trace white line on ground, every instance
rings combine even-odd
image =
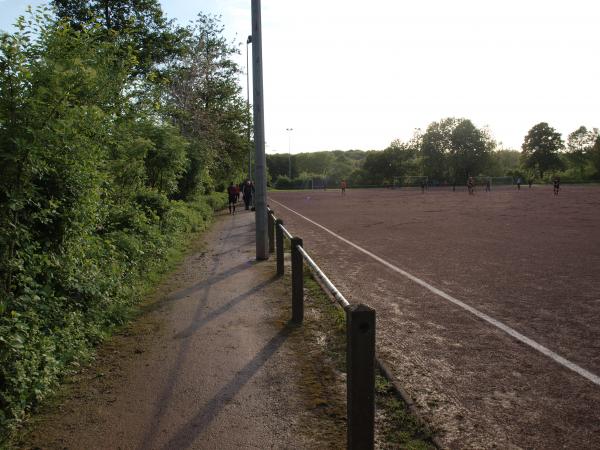
[[[439,296],[445,299],[498,328],[514,338],[520,341],[557,362],[561,365],[573,371],[600,387],[600,377],[561,356],[553,351],[511,328],[503,323],[455,298],[415,276],[401,269],[369,251],[346,239],[325,227],[292,209],[277,201],[270,199],[270,201],[274,202],[330,234],[340,240],[372,258],[392,270],[402,275]]]

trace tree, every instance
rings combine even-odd
[[[452,173],[463,179],[479,174],[488,166],[491,153],[494,143],[485,132],[476,128],[470,120],[461,119],[456,125],[452,131],[451,136],[451,146],[449,154],[449,165]]]
[[[172,81],[166,94],[165,103],[169,105],[171,118],[190,142],[187,152],[188,164],[185,172],[179,183],[179,190],[182,198],[187,198],[203,186],[208,186],[218,182],[229,181],[234,174],[242,175],[248,148],[246,131],[249,118],[245,100],[242,96],[239,81],[241,70],[232,57],[240,51],[231,43],[227,42],[223,35],[224,29],[219,19],[209,15],[199,14],[196,23],[187,29],[188,37],[185,42],[186,54],[168,70]]]
[[[421,151],[423,168],[423,174],[434,180],[441,180],[448,177],[453,178],[456,174],[449,174],[447,160],[452,144],[451,139],[452,131],[457,125],[460,120],[453,118],[446,118],[438,122],[434,122],[429,125],[422,137]]]
[[[596,171],[596,177],[600,179],[600,135],[598,136],[597,136],[594,144],[591,150],[590,155],[591,160],[594,167]]]
[[[52,2],[60,19],[68,20],[74,29],[80,30],[96,23],[105,30],[107,39],[116,40],[124,53],[132,50],[136,60],[135,69],[132,73],[134,76],[156,70],[158,65],[170,62],[173,57],[180,54],[182,50],[181,44],[183,35],[183,29],[173,27],[171,22],[166,19],[161,8],[159,0],[53,0]]]
[[[521,156],[523,164],[526,168],[539,171],[541,179],[547,171],[560,170],[564,167],[559,155],[559,151],[564,148],[564,144],[560,134],[557,132],[545,122],[541,122],[531,128],[526,136],[522,145],[522,152]]]
[[[423,135],[421,141],[421,153],[423,169],[423,174],[434,180],[450,179],[454,181],[464,181],[468,176],[478,174],[488,166],[490,156],[494,143],[486,131],[478,129],[470,120],[462,118],[445,118],[438,122],[431,123]]]
[[[590,153],[599,134],[597,129],[589,130],[584,126],[580,126],[578,129],[569,134],[567,141],[567,155],[569,162],[579,169],[581,178],[583,178],[583,170],[588,161]]]
[[[520,165],[520,152],[516,150],[503,149],[494,151],[490,155],[490,163],[488,167],[488,175],[497,177],[506,176],[518,169]]]

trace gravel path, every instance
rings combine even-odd
[[[275,261],[255,262],[254,214],[242,211],[233,216],[223,214],[206,237],[205,248],[190,255],[162,290],[160,297],[124,334],[117,336],[100,349],[97,361],[74,382],[63,402],[41,416],[26,440],[26,448],[113,449],[157,449],[188,448],[199,449],[344,447],[335,432],[324,438],[311,419],[306,396],[302,391],[299,373],[297,330],[287,325],[289,291],[283,281],[275,278]]]

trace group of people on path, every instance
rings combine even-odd
[[[228,194],[228,203],[229,213],[234,215],[236,210],[236,204],[239,202],[240,192],[242,195],[246,211],[251,209],[252,201],[254,194],[254,183],[248,179],[236,186],[232,180],[227,190]]]

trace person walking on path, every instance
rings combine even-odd
[[[234,215],[235,213],[236,206],[237,200],[239,195],[237,187],[234,184],[232,180],[228,189],[228,205],[229,213]]]
[[[243,198],[245,206],[245,210],[249,210],[250,209],[250,205],[253,197],[253,186],[250,180],[247,180],[244,185],[243,188]]]
[[[345,195],[347,184],[346,180],[342,180],[340,184],[341,192],[342,195]]]

